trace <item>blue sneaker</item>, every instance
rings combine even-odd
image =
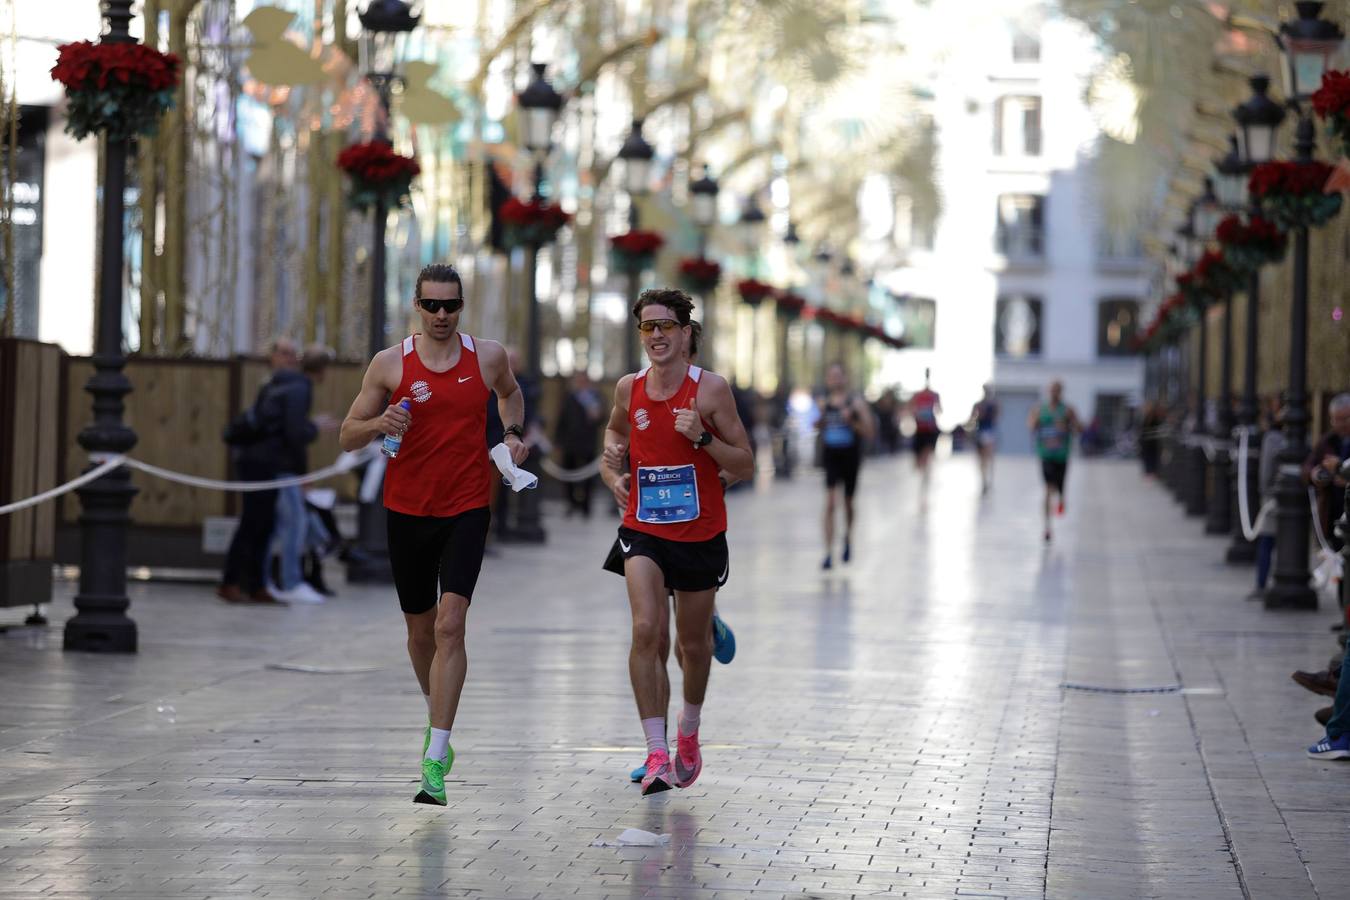
[[[630,774],[631,781],[635,783],[640,783],[645,778],[647,770],[645,763],[635,768]]]
[[[736,643],[734,633],[715,611],[712,620],[714,636],[714,657],[719,663],[728,664],[733,660],[736,652]]]
[[[1317,743],[1308,748],[1307,754],[1310,758],[1331,760],[1350,759],[1350,732],[1334,739],[1325,737]]]

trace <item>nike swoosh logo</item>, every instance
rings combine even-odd
[[[458,383],[463,383],[467,381],[472,379],[473,376],[465,376],[467,377],[462,377],[458,379]]]
[[[630,552],[631,548],[631,545],[625,543],[621,540],[619,540],[619,544],[623,552],[626,553]]]
[[[729,574],[729,559],[724,569],[724,571],[718,580],[719,584],[725,582]]]

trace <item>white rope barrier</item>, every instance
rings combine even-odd
[[[0,515],[8,514],[46,502],[78,488],[98,478],[122,465],[125,457],[115,456],[106,460],[96,467],[69,482],[32,497],[26,498],[0,507]]]
[[[1258,511],[1255,522],[1251,521],[1250,512],[1250,499],[1248,491],[1247,468],[1249,464],[1249,452],[1250,430],[1243,427],[1239,441],[1238,456],[1238,489],[1240,522],[1245,540],[1254,541],[1259,536],[1265,520],[1273,511],[1276,505],[1274,499],[1267,500]]]
[[[368,502],[377,494],[384,461],[378,450],[378,444],[373,443],[357,451],[343,453],[329,466],[303,475],[263,481],[246,481],[211,479],[178,472],[131,458],[123,454],[91,453],[90,458],[96,467],[68,482],[34,496],[0,506],[0,515],[5,515],[38,505],[75,490],[120,467],[125,466],[168,481],[196,488],[236,492],[253,492],[309,484],[351,471],[360,466],[372,462],[360,491],[361,499]],[[541,459],[541,469],[554,479],[565,482],[585,481],[598,475],[602,461],[601,456],[579,469],[563,469],[546,456]]]
[[[568,470],[563,468],[547,457],[542,457],[540,463],[541,471],[558,481],[567,482],[580,482],[588,480],[598,475],[601,467],[603,457],[599,457],[581,468]]]

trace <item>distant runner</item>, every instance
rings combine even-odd
[[[1032,430],[1041,464],[1045,486],[1044,507],[1044,539],[1048,544],[1052,539],[1052,509],[1062,516],[1065,512],[1064,489],[1072,436],[1083,429],[1074,409],[1062,401],[1062,383],[1056,379],[1049,387],[1049,399],[1032,411],[1028,419],[1028,427]]]

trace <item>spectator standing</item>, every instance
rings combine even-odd
[[[1344,511],[1344,498],[1346,483],[1339,475],[1341,463],[1350,458],[1350,392],[1335,395],[1329,405],[1331,430],[1318,441],[1303,465],[1304,477],[1317,493],[1319,517],[1323,533],[1334,548],[1339,549],[1339,539],[1334,536],[1333,524]]]
[[[555,437],[562,454],[562,467],[571,470],[580,469],[593,461],[599,453],[601,428],[605,420],[605,408],[600,394],[584,371],[578,371],[573,376],[571,388],[564,400],[558,415]],[[566,487],[567,505],[565,515],[569,517],[575,513],[589,518],[594,477],[583,481],[567,482]]]
[[[326,350],[320,347],[307,350],[298,368],[281,368],[273,374],[269,401],[275,408],[270,417],[280,425],[268,440],[271,451],[279,463],[279,477],[285,478],[303,475],[308,469],[307,448],[316,438],[321,424],[332,427],[332,420],[312,421],[310,416],[313,402],[314,384],[322,379],[329,361]],[[306,550],[309,519],[302,488],[297,484],[278,488],[274,543],[278,558],[278,584],[268,590],[276,599],[290,602],[321,603],[325,597],[303,579],[303,563]]]
[[[236,477],[244,481],[268,481],[276,479],[285,463],[277,451],[283,426],[279,417],[281,408],[277,395],[281,385],[293,377],[303,380],[304,376],[298,371],[299,360],[296,342],[284,337],[273,342],[268,356],[273,375],[260,387],[252,407],[227,430],[226,440],[232,445],[231,455]],[[279,602],[266,588],[266,568],[269,548],[275,526],[278,491],[271,489],[241,493],[241,515],[229,548],[217,593],[226,602],[236,603],[248,600],[259,603]],[[232,434],[237,424],[244,433]]]

